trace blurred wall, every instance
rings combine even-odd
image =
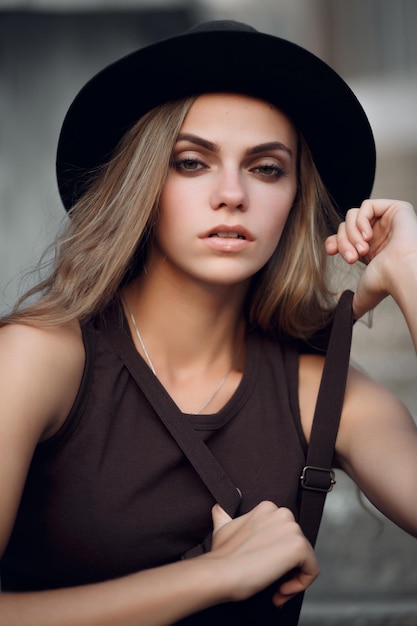
[[[18,291],[20,272],[35,262],[62,215],[54,181],[54,154],[61,121],[73,96],[87,78],[106,63],[140,45],[180,30],[203,18],[233,18],[247,21],[259,29],[289,38],[309,48],[340,71],[363,101],[375,130],[379,155],[375,194],[405,197],[417,204],[415,172],[417,148],[417,121],[415,113],[417,102],[417,46],[413,28],[417,22],[417,4],[412,0],[400,0],[394,3],[382,0],[259,0],[255,3],[249,0],[202,0],[195,2],[120,0],[0,0],[0,311],[14,300]],[[354,163],[347,175],[354,176]]]
[[[57,193],[54,171],[55,150],[61,123],[71,100],[86,80],[103,66],[118,57],[154,40],[189,27],[192,22],[189,10],[184,6],[156,10],[151,8],[116,10],[110,7],[104,11],[89,10],[87,1],[81,11],[0,10],[0,311],[11,305],[20,291],[35,279],[24,277],[25,271],[34,265],[65,216]]]

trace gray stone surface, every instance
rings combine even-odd
[[[305,606],[300,621],[300,626],[417,626],[417,601],[409,600],[390,600],[380,599],[361,601],[354,598],[350,600],[318,602],[313,602]]]

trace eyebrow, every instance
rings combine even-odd
[[[248,149],[247,153],[251,155],[255,155],[261,153],[271,151],[283,151],[287,153],[292,157],[293,155],[292,150],[284,144],[280,142],[268,142],[266,143],[260,144]]]
[[[219,147],[217,144],[196,135],[189,133],[180,133],[177,138],[177,142],[183,141],[187,141],[193,143],[213,152],[219,152]]]
[[[270,151],[285,151],[290,157],[294,156],[292,150],[284,144],[280,142],[266,142],[249,148],[246,152],[247,155],[254,155]],[[184,141],[188,141],[213,152],[219,152],[220,149],[218,144],[214,143],[199,136],[189,133],[180,133],[177,138],[177,142]]]

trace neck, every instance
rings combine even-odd
[[[222,287],[208,289],[203,286],[189,287],[185,290],[170,282],[163,285],[145,275],[132,283],[124,289],[123,296],[133,314],[153,360],[174,360],[177,367],[198,360],[211,361],[214,356],[225,351],[233,354],[237,337],[241,336],[244,324],[242,313],[242,308],[246,289],[239,287]]]
[[[127,286],[122,293],[128,319],[132,313],[144,342],[148,357],[139,341],[133,324],[130,320],[132,335],[139,352],[148,363],[150,358],[156,375],[179,406],[186,412],[196,413],[220,382],[230,372],[226,385],[207,408],[208,412],[219,409],[230,396],[240,379],[245,356],[244,344],[245,326],[242,314],[242,305],[247,290],[241,286],[212,288],[199,285],[179,285],[162,277],[157,278],[148,272]]]

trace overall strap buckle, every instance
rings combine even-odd
[[[335,476],[335,472],[331,469],[308,465],[303,468],[300,478],[302,487],[307,490],[325,493],[332,491],[333,487],[336,483]]]

